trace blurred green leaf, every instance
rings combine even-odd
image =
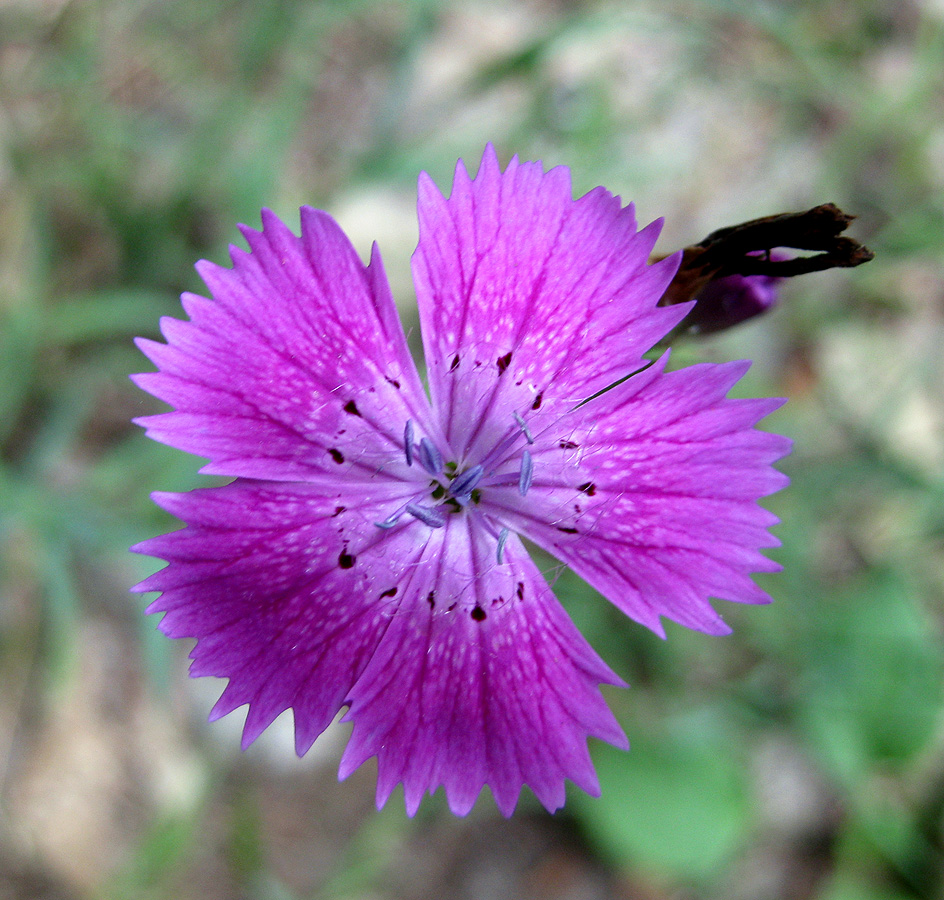
[[[750,822],[748,797],[742,762],[714,728],[701,733],[693,729],[680,729],[680,734],[633,735],[631,751],[627,754],[604,744],[595,748],[594,759],[602,787],[602,796],[595,800],[576,793],[570,800],[593,843],[612,863],[624,868],[638,867],[686,879],[704,880],[718,874],[744,839]]]
[[[174,896],[171,885],[184,876],[184,868],[199,846],[200,815],[189,816],[169,816],[153,821],[137,848],[133,857],[120,867],[103,893],[108,900],[122,900],[133,897],[138,898],[170,899]]]
[[[921,607],[914,587],[896,573],[878,573],[855,589],[848,589],[821,606],[818,627],[809,634],[801,680],[799,717],[826,761],[851,786],[858,785],[874,764],[901,765],[924,747],[937,726],[942,697],[942,667],[938,639]]]
[[[154,334],[159,316],[176,314],[183,317],[180,305],[176,298],[156,291],[138,288],[110,288],[72,297],[59,303],[43,329],[43,343],[49,346],[60,346],[132,336]]]
[[[0,446],[10,436],[20,417],[30,394],[31,382],[36,369],[41,319],[37,310],[30,306],[25,305],[17,308],[6,317],[0,330]]]
[[[858,876],[844,873],[831,881],[821,893],[816,895],[816,900],[911,900],[912,894],[898,891],[885,884],[876,884],[865,876]]]

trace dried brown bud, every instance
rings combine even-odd
[[[683,323],[683,329],[699,332],[721,330],[773,306],[773,293],[768,302],[745,304],[746,293],[758,293],[763,278],[763,290],[770,293],[774,280],[839,267],[854,267],[871,260],[874,254],[860,243],[841,234],[856,217],[843,213],[835,204],[827,203],[803,212],[772,215],[714,231],[699,243],[685,248],[679,269],[659,303],[667,306],[696,299],[696,306]],[[778,248],[816,252],[811,255],[788,256],[772,252]]]

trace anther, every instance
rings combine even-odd
[[[516,422],[524,434],[526,439],[529,444],[534,444],[534,439],[524,419],[515,411],[512,412]]]
[[[527,449],[522,452],[518,486],[521,495],[525,496],[531,485],[533,472],[533,463],[531,455]]]
[[[439,528],[445,526],[445,518],[442,512],[437,509],[423,506],[414,502],[406,504],[405,510],[420,521],[432,528]]]
[[[461,496],[470,494],[481,479],[484,473],[484,467],[481,465],[476,465],[459,476],[455,479],[450,487],[450,493],[457,499]]]
[[[443,469],[443,459],[441,454],[437,447],[428,438],[424,437],[419,443],[419,460],[424,469],[431,475],[439,475]]]
[[[374,522],[375,526],[385,530],[394,527],[397,523],[405,510],[400,510],[381,522]]]
[[[408,466],[412,466],[413,459],[414,435],[414,428],[412,420],[407,420],[404,431],[404,448],[406,461]]]
[[[498,538],[496,556],[498,565],[502,564],[505,545],[511,531],[506,527],[502,528]]]

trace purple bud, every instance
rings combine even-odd
[[[778,285],[782,278],[765,274],[751,275],[734,274],[710,281],[695,297],[696,304],[685,321],[685,326],[693,332],[701,334],[723,330],[761,314],[775,306],[778,301]],[[771,260],[787,259],[784,255],[771,254]]]

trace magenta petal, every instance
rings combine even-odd
[[[197,638],[190,675],[223,677],[231,679],[213,714],[214,719],[246,703],[251,704],[244,733],[245,747],[284,710],[293,707],[299,753],[305,752],[320,732],[332,721],[389,624],[391,611],[404,571],[410,564],[410,525],[390,533],[371,524],[400,499],[388,484],[370,492],[330,492],[308,485],[239,481],[226,486],[187,493],[155,495],[157,502],[190,524],[184,529],[145,541],[132,549],[167,560],[171,564],[136,586],[137,591],[162,591],[147,612],[165,612],[159,628],[169,636]]]
[[[514,810],[522,785],[528,784],[549,811],[564,803],[564,782],[568,777],[587,792],[598,794],[598,785],[586,747],[588,734],[626,748],[626,739],[600,694],[598,683],[621,683],[579,635],[516,538],[508,540],[504,565],[495,567],[493,540],[473,525],[452,522],[429,543],[423,562],[412,574],[402,603],[372,658],[351,691],[348,718],[355,726],[340,768],[344,778],[370,756],[378,756],[378,805],[382,805],[397,784],[403,782],[408,814],[414,814],[424,794],[442,785],[453,813],[467,814],[485,784],[489,784],[499,809],[507,816]]]
[[[658,224],[637,233],[633,206],[623,208],[618,198],[599,187],[574,202],[569,171],[562,166],[545,173],[540,164],[511,161],[503,173],[490,146],[474,181],[459,163],[450,198],[445,200],[428,177],[421,177],[419,188],[420,241],[413,263],[432,398],[443,419],[443,428],[456,453],[472,455],[495,440],[482,418],[489,415],[510,420],[512,409],[549,418],[639,368],[643,353],[684,317],[688,306],[658,308],[656,304],[678,266],[676,257],[651,266],[647,262],[658,232]]]
[[[139,386],[175,407],[175,411],[139,419],[153,438],[210,459],[204,472],[284,480],[318,476],[362,478],[376,469],[379,457],[400,444],[404,422],[411,419],[431,433],[430,413],[376,251],[369,267],[364,267],[346,237],[327,214],[305,207],[301,212],[302,234],[298,238],[269,211],[263,211],[263,231],[243,230],[251,252],[231,248],[232,270],[204,262],[197,267],[213,294],[213,301],[190,294],[183,297],[190,322],[165,318],[161,324],[167,345],[143,339],[138,344],[160,370],[135,376]]]
[[[781,405],[779,400],[731,400],[725,395],[746,369],[747,364],[699,365],[665,375],[664,359],[568,416],[566,433],[572,444],[573,469],[554,464],[553,452],[535,452],[535,471],[544,472],[546,480],[537,482],[524,506],[506,489],[501,519],[566,563],[625,613],[662,635],[661,615],[689,627],[714,634],[730,630],[708,602],[711,597],[746,603],[766,603],[770,598],[749,578],[752,572],[777,570],[778,566],[759,552],[778,543],[768,530],[778,520],[757,504],[757,500],[782,488],[788,480],[771,465],[789,451],[789,440],[753,429],[755,422]],[[561,507],[565,497],[573,498],[573,507]]]

